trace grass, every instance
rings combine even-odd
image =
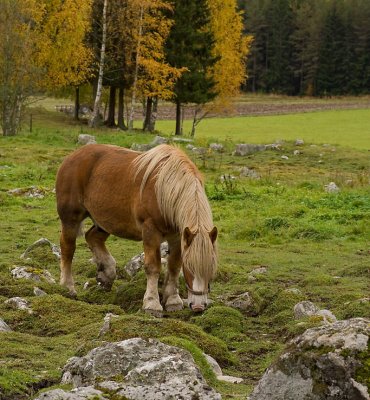
[[[359,110],[345,110],[323,111],[299,114],[264,116],[252,116],[225,118],[209,118],[202,121],[197,128],[196,135],[199,140],[203,139],[219,141],[229,140],[242,143],[273,143],[280,139],[292,141],[298,138],[312,144],[327,144],[346,146],[359,149],[370,149],[370,143],[369,135],[370,129],[370,109],[361,109]],[[163,120],[157,122],[157,129],[167,134],[172,134],[174,130],[174,121]],[[191,132],[191,121],[186,120],[184,124],[184,132]]]
[[[216,138],[226,147],[223,154],[208,153],[201,159],[189,153],[206,177],[206,190],[211,203],[215,223],[219,229],[219,271],[212,287],[213,305],[202,315],[195,316],[188,310],[166,315],[160,320],[146,316],[140,312],[146,277],[142,271],[132,280],[124,273],[123,266],[133,256],[142,251],[141,244],[112,237],[108,241],[108,246],[118,263],[118,277],[111,292],[107,293],[94,285],[95,267],[88,261],[91,256],[83,239],[78,240],[74,264],[74,273],[78,294],[77,302],[68,298],[65,290],[56,284],[41,282],[36,284],[49,295],[39,298],[33,295],[34,282],[12,279],[10,272],[14,265],[23,265],[36,269],[46,268],[58,281],[59,269],[58,262],[46,247],[31,251],[29,260],[20,260],[20,256],[30,244],[43,236],[58,244],[59,224],[55,209],[55,196],[53,192],[56,171],[64,156],[77,147],[76,140],[79,133],[94,133],[98,142],[129,146],[133,143],[149,143],[153,135],[105,130],[92,131],[72,123],[64,115],[39,109],[32,134],[25,130],[15,137],[0,137],[0,218],[3,235],[0,239],[0,316],[15,332],[0,334],[0,400],[25,399],[31,397],[38,389],[59,383],[62,365],[73,355],[82,355],[105,340],[114,341],[137,336],[152,337],[189,349],[209,383],[227,399],[244,399],[251,391],[253,386],[291,338],[320,323],[318,317],[295,321],[292,308],[300,300],[310,300],[321,308],[329,308],[339,319],[370,315],[369,303],[361,299],[368,297],[369,277],[370,198],[369,181],[368,124],[361,127],[360,119],[353,110],[347,125],[340,119],[332,119],[331,132],[343,131],[343,146],[337,145],[318,127],[330,119],[322,113],[269,117],[215,119],[203,121],[199,128],[195,145],[206,146]],[[268,150],[244,157],[230,156],[236,143],[253,141],[240,121],[255,121],[265,133],[255,136],[256,142],[267,143],[280,136],[277,126],[287,126],[281,150]],[[212,355],[221,365],[225,374],[243,377],[243,384],[235,385],[218,382],[204,360],[203,352]],[[247,291],[254,302],[244,314],[226,305],[227,300]],[[4,304],[4,300],[16,296],[26,297],[34,313],[14,310]],[[106,312],[120,315],[112,323],[112,329],[102,338],[97,338]],[[43,194],[42,198],[9,195],[8,190],[19,188],[28,190],[32,185]],[[312,140],[300,134],[290,123],[306,118],[306,132],[318,132]],[[261,179],[239,178],[240,167],[254,168],[261,175]],[[326,193],[323,186],[334,180],[342,191],[336,194]],[[267,273],[249,279],[249,273],[260,265],[267,266]],[[299,136],[306,140],[305,146],[296,147],[293,142]],[[352,131],[350,119],[357,119],[356,136]],[[210,123],[220,126],[218,132],[208,127]],[[266,124],[269,118],[276,123],[270,129]],[[180,291],[185,297],[185,287],[181,280]],[[87,290],[82,289],[86,281],[92,283]],[[355,146],[355,137],[365,141]],[[237,177],[220,180],[221,175]],[[292,153],[297,149],[301,150],[299,156]],[[320,146],[328,141],[332,146]],[[229,132],[235,132],[232,141]]]

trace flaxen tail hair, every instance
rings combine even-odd
[[[183,262],[194,276],[199,276],[204,278],[208,281],[212,278],[216,270],[217,258],[216,246],[211,243],[209,233],[213,227],[212,212],[204,190],[203,178],[197,168],[184,152],[175,147],[167,145],[160,145],[140,155],[135,159],[136,178],[141,171],[145,171],[142,179],[140,190],[142,194],[149,177],[155,177],[155,191],[160,210],[167,224],[176,228],[182,234],[187,226],[195,236],[189,248],[185,250],[185,244],[181,240]]]

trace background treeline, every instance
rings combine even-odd
[[[5,136],[14,135],[19,130],[23,107],[38,94],[47,95],[73,96],[75,100],[75,119],[79,117],[80,102],[85,102],[94,107],[88,125],[93,126],[103,122],[109,126],[118,126],[122,129],[133,129],[134,105],[142,101],[144,116],[144,130],[154,131],[157,100],[171,101],[176,104],[176,134],[182,134],[182,113],[184,105],[191,103],[195,108],[193,132],[198,121],[206,115],[209,107],[226,107],[228,103],[239,91],[241,85],[245,80],[245,64],[251,38],[243,33],[243,18],[236,0],[5,0],[0,0],[0,125]]]
[[[370,0],[239,0],[239,6],[244,12],[244,23],[246,32],[253,35],[254,39],[247,65],[248,79],[246,89],[255,92],[280,93],[294,95],[312,95],[323,96],[327,95],[362,94],[370,93]]]

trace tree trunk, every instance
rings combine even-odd
[[[122,130],[127,130],[127,126],[125,125],[124,118],[124,90],[121,86],[121,88],[119,88],[118,101],[118,127]]]
[[[149,130],[150,132],[154,132],[155,128],[155,125],[157,117],[158,103],[158,97],[151,98],[153,103],[151,115],[149,122]]]
[[[103,14],[102,23],[103,31],[101,48],[99,68],[97,91],[94,104],[94,108],[91,120],[89,122],[89,127],[96,127],[98,123],[100,114],[100,102],[102,93],[103,85],[104,64],[105,60],[105,53],[107,30],[107,6],[108,0],[104,0]]]
[[[148,97],[146,101],[145,117],[144,119],[143,130],[146,131],[150,131],[150,121],[152,117],[153,101],[152,97]]]
[[[76,86],[75,89],[75,99],[74,116],[74,120],[78,121],[79,119],[80,100],[80,90],[79,86]]]
[[[181,103],[178,101],[176,101],[176,124],[175,135],[181,135],[182,133],[181,120],[182,122],[181,115],[181,110],[182,112]]]
[[[136,49],[135,66],[134,79],[132,87],[132,91],[131,104],[129,116],[128,121],[128,129],[131,130],[133,129],[134,113],[134,108],[136,100],[136,93],[138,77],[139,64],[140,52],[141,41],[143,29],[143,21],[144,7],[145,6],[141,5],[140,12],[139,26],[137,46]]]
[[[116,127],[115,116],[116,95],[116,87],[112,86],[110,88],[109,98],[108,117],[106,121],[106,125],[109,127]]]

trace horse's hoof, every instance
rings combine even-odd
[[[67,296],[72,299],[75,300],[77,299],[77,292],[74,290],[69,290]]]
[[[171,305],[166,305],[165,308],[167,312],[174,312],[183,310],[183,308],[184,308],[182,304],[173,304]]]
[[[164,311],[160,310],[144,309],[144,311],[145,313],[150,315],[156,318],[162,318],[163,316],[163,312]]]

